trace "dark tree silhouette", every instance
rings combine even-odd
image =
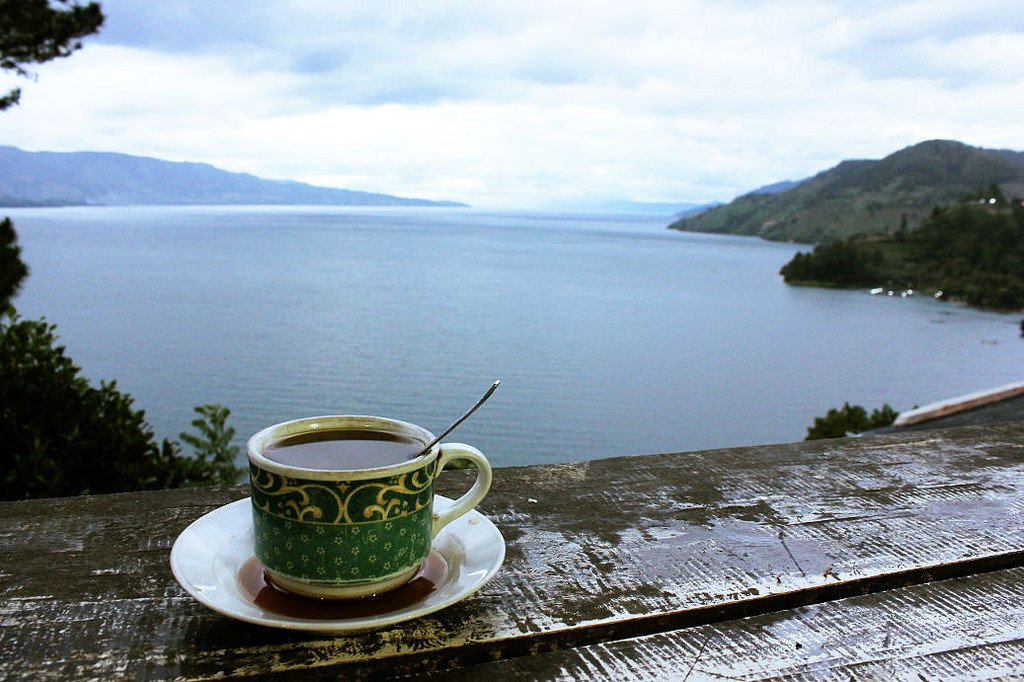
[[[242,473],[233,464],[239,449],[231,444],[235,430],[226,424],[231,411],[217,404],[196,407],[198,417],[192,423],[199,433],[180,435],[195,451],[192,457],[184,456],[177,441],[157,442],[142,410],[135,409],[131,396],[118,390],[114,382],[101,382],[99,389],[91,385],[58,343],[55,326],[41,320],[21,320],[11,303],[29,270],[22,260],[13,224],[8,217],[0,221],[0,500],[186,486],[234,483]],[[28,66],[67,56],[81,47],[80,39],[97,31],[105,19],[97,2],[82,5],[66,0],[0,0],[0,70],[31,78]],[[20,88],[0,96],[0,111],[19,102]]]
[[[81,39],[98,31],[104,20],[100,5],[95,2],[82,5],[65,0],[56,0],[55,6],[46,0],[0,0],[0,69],[25,77],[32,77],[27,65],[42,63],[68,56],[81,47]],[[20,102],[20,88],[15,88],[0,97],[0,111]]]
[[[18,291],[23,280],[28,274],[28,269],[20,257],[20,248],[17,244],[17,240],[12,221],[8,218],[4,218],[0,223],[0,314],[6,309]]]

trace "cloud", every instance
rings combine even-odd
[[[192,1],[175,0],[157,3],[140,3],[135,0],[102,0],[102,6],[106,19],[99,35],[91,40],[100,43],[175,53],[217,52],[228,53],[245,46],[250,47],[266,43],[266,37],[274,37],[274,19],[281,20],[277,3],[255,3],[244,0]]]
[[[973,3],[945,0],[928,0],[924,2],[895,3],[862,15],[845,16],[836,20],[823,35],[834,48],[825,52],[826,57],[846,64],[868,78],[923,78],[941,82],[951,87],[969,86],[984,82],[1003,82],[1024,77],[1024,64],[1019,56],[1024,48],[1024,17],[1016,0]]]
[[[102,36],[73,57],[40,67],[38,83],[26,82],[22,107],[0,117],[0,141],[36,149],[99,149],[213,163],[228,169],[358,189],[496,205],[523,205],[616,198],[655,201],[719,201],[776,180],[804,177],[850,157],[877,157],[926,138],[945,137],[985,146],[1019,147],[1024,68],[1017,56],[1024,47],[1024,27],[1013,2],[877,2],[821,3],[803,0],[750,3],[701,0],[573,3],[563,1],[390,3],[307,0],[148,3],[104,0],[108,23]]]

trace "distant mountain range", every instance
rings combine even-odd
[[[803,181],[799,181],[785,180],[766,185],[747,193],[748,195],[763,194],[777,194],[788,190],[798,185]]]
[[[466,206],[458,202],[407,198],[375,193],[320,187],[298,182],[261,179],[252,175],[225,171],[208,164],[172,162],[151,158],[104,152],[27,152],[11,146],[0,146],[0,206],[129,205],[330,205],[403,206]]]
[[[937,207],[955,203],[965,196],[997,186],[1006,197],[1024,197],[1024,152],[978,148],[954,141],[932,140],[908,147],[879,160],[849,160],[800,182],[777,183],[741,196],[731,202],[675,221],[669,227],[686,231],[754,235],[774,240],[816,243],[863,233],[892,233],[905,223],[912,230]]]
[[[657,216],[667,217],[673,219],[696,212],[705,210],[719,204],[708,204],[688,202],[648,202],[614,199],[592,201],[571,202],[550,206],[551,209],[569,212],[576,212],[606,214]]]

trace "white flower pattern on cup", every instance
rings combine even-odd
[[[388,520],[379,525],[342,524],[336,525],[314,524],[266,515],[257,514],[256,534],[263,546],[260,557],[268,567],[295,578],[327,582],[371,580],[411,568],[421,555],[420,543],[424,541],[429,545],[429,525],[420,520],[431,518],[428,508],[415,520]]]

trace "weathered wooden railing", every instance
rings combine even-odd
[[[508,550],[503,568],[480,592],[439,612],[377,631],[343,636],[289,631],[240,622],[207,609],[183,591],[167,563],[172,543],[185,527],[205,513],[247,495],[244,488],[188,490],[1,503],[0,518],[0,679],[210,678],[278,675],[295,679],[434,675],[448,679],[678,679],[805,677],[931,679],[1000,677],[1024,668],[1024,422],[948,430],[500,469],[481,510],[503,533]],[[457,491],[463,474],[451,473],[446,487]]]

